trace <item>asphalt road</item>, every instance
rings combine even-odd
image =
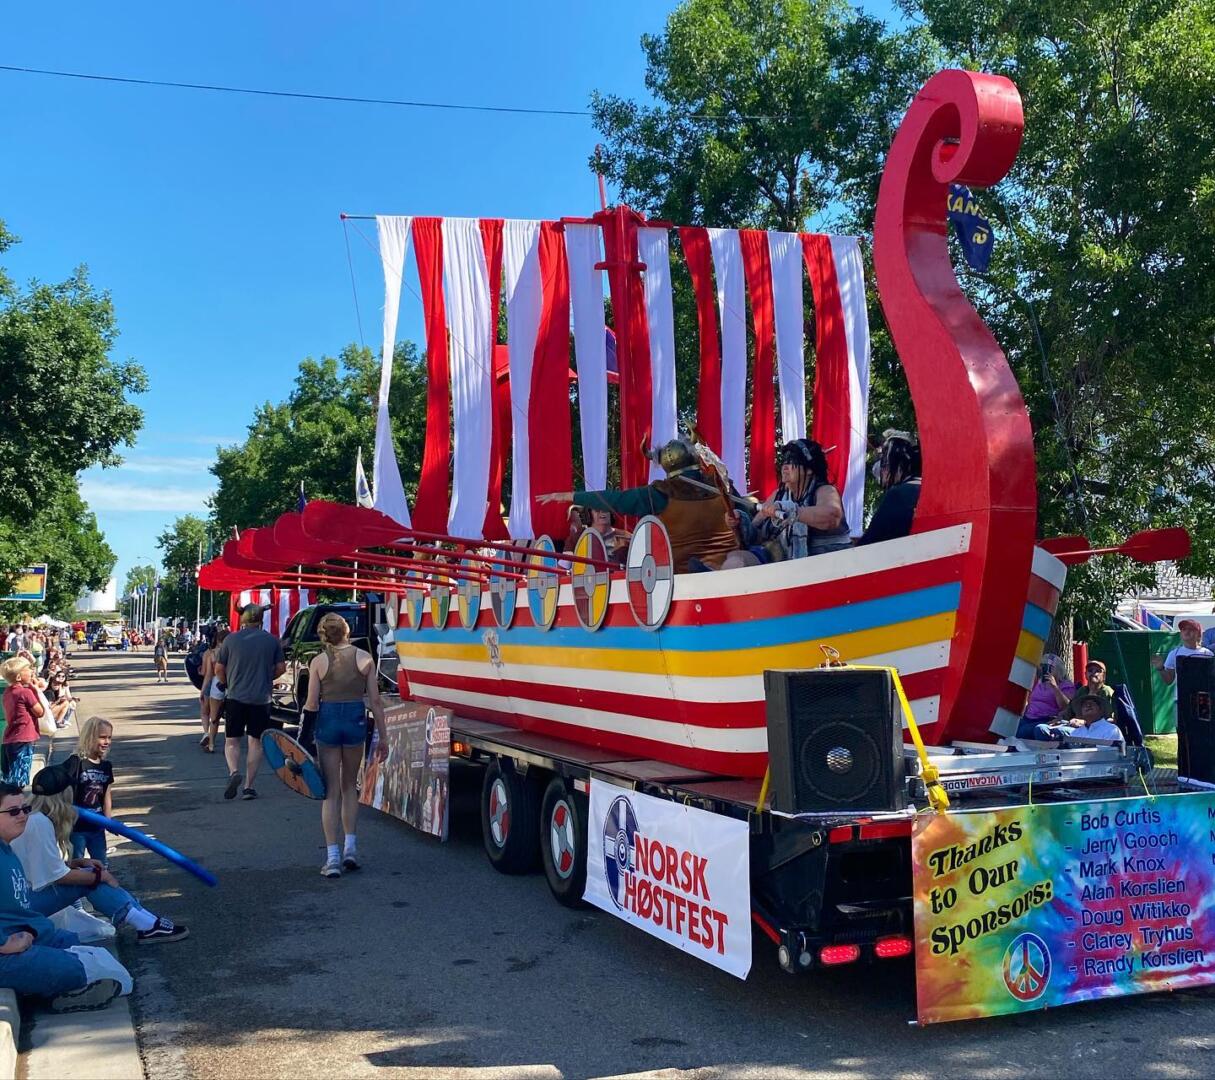
[[[475,777],[455,787],[451,840],[443,845],[369,810],[358,828],[365,870],[332,883],[318,876],[323,853],[318,806],[288,791],[269,773],[260,779],[258,802],[223,801],[223,756],[199,750],[195,694],[174,657],[171,684],[157,687],[147,654],[79,654],[74,659],[86,715],[96,711],[114,719],[115,814],[196,858],[221,878],[213,890],[129,842],[118,846],[112,866],[145,903],[191,925],[187,941],[140,949],[124,937],[122,954],[137,978],[133,1007],[148,1077],[577,1077],[629,1075],[763,1077],[1200,1077],[1215,1074],[1215,989],[1128,999],[988,1021],[916,1029],[912,969],[907,963],[844,970],[797,980],[781,973],[766,939],[756,940],[753,970],[745,983],[700,963],[598,911],[569,911],[552,901],[542,876],[509,878],[492,871],[481,850]]]

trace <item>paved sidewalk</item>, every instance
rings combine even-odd
[[[59,1080],[68,1076],[76,1080],[142,1080],[144,1075],[128,998],[118,998],[106,1009],[93,1012],[60,1015],[42,1011],[28,1013],[21,1028],[17,1074],[25,1080]],[[87,711],[93,703],[82,697],[75,720],[57,734],[46,756],[53,761],[60,761],[75,751],[79,723],[92,713]],[[100,708],[103,698],[95,692],[96,707]],[[37,760],[35,768],[47,762]],[[78,664],[78,654],[71,659]]]

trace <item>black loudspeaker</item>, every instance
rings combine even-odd
[[[1215,787],[1215,716],[1212,711],[1215,698],[1215,657],[1179,656],[1176,661],[1177,695],[1178,776]]]
[[[789,812],[874,811],[902,810],[907,805],[901,713],[893,678],[888,671],[844,667],[765,672],[769,756],[773,809]]]

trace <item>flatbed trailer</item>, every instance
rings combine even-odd
[[[762,781],[718,776],[457,715],[451,721],[452,759],[484,767],[480,803],[483,843],[491,864],[502,873],[526,873],[542,866],[553,897],[566,906],[581,905],[590,839],[587,826],[590,783],[597,779],[649,796],[691,806],[747,823],[750,837],[751,913],[752,925],[773,943],[780,966],[792,975],[853,962],[873,962],[913,954],[911,827],[928,805],[918,775],[910,777],[911,805],[903,812],[780,813],[761,803]],[[1177,791],[1175,772],[1152,768],[1144,750],[1092,745],[1065,750],[1022,744],[928,748],[959,810],[1010,807],[1031,802],[1070,802]],[[914,755],[908,754],[909,770],[915,771]]]

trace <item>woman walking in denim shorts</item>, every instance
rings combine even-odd
[[[315,737],[327,792],[322,808],[322,822],[327,848],[326,860],[320,872],[329,879],[359,868],[356,841],[356,822],[359,804],[356,784],[367,735],[367,712],[370,708],[378,734],[376,754],[382,762],[387,752],[384,711],[378,688],[376,667],[372,656],[349,643],[349,626],[341,616],[331,611],[320,620],[317,633],[326,648],[310,662],[305,713],[315,713]],[[339,836],[344,832],[344,844],[339,848]]]

